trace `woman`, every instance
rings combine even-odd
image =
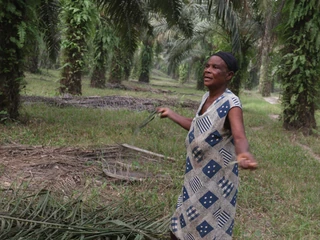
[[[212,240],[225,240],[232,239],[239,179],[238,178],[238,165],[245,169],[257,169],[257,162],[249,151],[249,145],[245,134],[241,104],[239,98],[227,89],[227,85],[238,69],[236,60],[232,54],[225,52],[218,52],[209,58],[204,69],[204,85],[209,89],[204,95],[194,119],[184,117],[167,108],[158,108],[157,111],[161,114],[161,118],[168,118],[175,122],[185,129],[189,131],[186,140],[187,151],[185,176],[181,194],[178,199],[176,209],[172,217],[170,226],[172,239],[191,240],[205,239]]]

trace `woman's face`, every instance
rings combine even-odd
[[[226,87],[226,86],[228,82],[232,77],[234,73],[228,69],[228,68],[225,62],[218,56],[211,56],[208,60],[205,66],[203,76],[204,81],[204,85],[210,89],[211,88],[215,88]]]

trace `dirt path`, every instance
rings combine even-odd
[[[278,104],[279,102],[279,97],[264,97],[264,100],[270,103],[271,104]]]

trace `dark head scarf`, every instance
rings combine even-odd
[[[211,56],[218,56],[222,59],[223,59],[227,66],[229,70],[234,72],[234,73],[238,70],[238,66],[236,58],[231,54],[231,53],[227,52],[220,51],[216,53]]]

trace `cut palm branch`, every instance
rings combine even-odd
[[[156,117],[157,111],[155,110],[153,111],[152,111],[150,115],[140,123],[140,125],[135,129],[134,134],[136,134],[149,123]]]
[[[50,239],[116,239],[165,239],[165,235],[168,231],[169,221],[169,217],[156,214],[156,208],[159,206],[139,208],[134,211],[128,211],[128,203],[124,202],[111,203],[103,207],[93,207],[82,201],[80,197],[66,201],[60,201],[49,191],[43,190],[37,193],[29,195],[26,191],[8,192],[1,192],[0,233],[0,239],[12,240],[15,239],[37,239],[41,240]]]

